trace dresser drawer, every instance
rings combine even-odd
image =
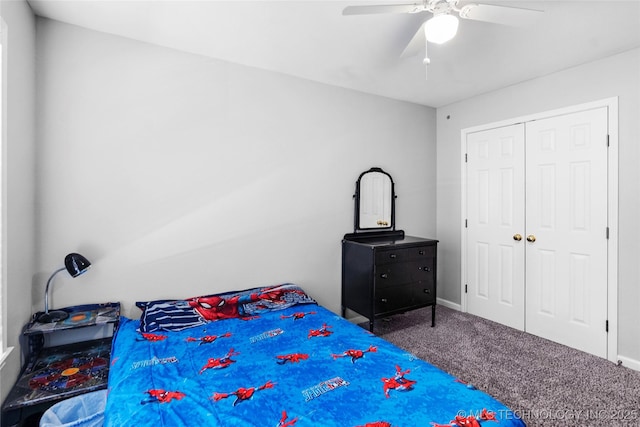
[[[405,248],[394,248],[390,250],[381,250],[376,252],[375,257],[375,264],[383,264],[401,262],[426,258],[432,258],[436,256],[436,246],[431,245],[429,246],[425,246]]]
[[[413,290],[414,300],[414,304],[419,305],[426,305],[435,303],[435,284],[431,283],[421,283],[414,286]]]
[[[374,285],[376,289],[390,287],[394,287],[414,282],[433,282],[433,274],[435,262],[434,258],[428,258],[421,260],[401,263],[383,264],[375,267],[375,272]]]
[[[383,314],[389,312],[401,310],[412,307],[428,305],[435,303],[435,286],[431,284],[411,283],[411,284],[399,286],[391,288],[385,288],[377,290],[375,296],[375,310],[376,314]]]
[[[396,311],[412,305],[415,297],[415,288],[411,285],[407,285],[403,286],[399,286],[391,288],[386,288],[376,291],[374,306],[376,314],[383,314],[389,312]]]

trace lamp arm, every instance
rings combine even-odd
[[[49,314],[48,301],[49,287],[55,275],[60,272],[65,270],[67,268],[63,267],[53,272],[51,276],[49,278],[46,285],[44,299],[45,313]]]

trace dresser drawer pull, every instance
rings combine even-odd
[[[423,250],[419,250],[419,255],[425,255],[425,251]]]
[[[386,273],[384,273],[379,276],[383,279],[387,279],[388,278],[388,274]]]
[[[381,302],[386,303],[389,301],[385,298],[383,298],[382,297]]]
[[[425,271],[425,272],[429,272],[431,271],[430,267],[428,267],[424,266],[426,267],[421,267],[418,269]]]
[[[397,258],[397,254],[393,253],[388,256],[392,259],[396,259]]]
[[[423,291],[425,294],[429,294],[431,293],[430,289],[423,289]]]

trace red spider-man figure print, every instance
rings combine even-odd
[[[315,337],[326,337],[332,334],[333,332],[328,329],[332,327],[324,323],[320,329],[312,329],[309,331],[308,338]]]
[[[286,411],[283,410],[282,415],[282,417],[277,425],[277,427],[290,427],[294,425],[298,420],[298,418],[296,417],[290,420],[287,420],[288,416]]]
[[[297,312],[290,315],[281,315],[280,318],[283,319],[292,318],[294,321],[302,319],[308,315],[315,315],[316,313],[315,311],[311,311],[309,312]]]
[[[199,341],[199,345],[212,343],[214,342],[219,338],[229,338],[233,335],[229,332],[224,333],[226,334],[220,335],[210,335],[198,338],[189,337],[185,339],[188,342],[194,342]]]
[[[164,335],[149,333],[141,333],[142,337],[143,338],[136,338],[136,341],[144,341],[157,342],[165,340],[168,336]]]
[[[226,298],[216,295],[212,296],[204,297],[196,297],[188,300],[189,305],[193,308],[205,319],[211,321],[223,319],[236,318],[241,317],[240,310],[241,312],[240,296],[235,296]],[[250,297],[257,296],[256,294],[251,294]]]
[[[480,420],[473,415],[463,416],[465,415],[456,415],[454,419],[448,424],[438,424],[433,422],[431,423],[432,427],[449,427],[453,426],[462,427],[480,427],[480,421],[494,421],[499,422],[496,418],[495,412],[490,412],[484,407],[480,415]]]
[[[453,425],[461,427],[480,427],[480,425],[478,421],[475,416],[471,415],[467,416],[457,415],[451,422]]]
[[[180,400],[186,396],[185,393],[178,391],[168,391],[161,389],[152,389],[145,392],[150,396],[145,400],[141,401],[141,404],[154,403],[170,403],[173,399]]]
[[[224,356],[220,358],[209,358],[207,363],[202,368],[199,373],[202,374],[205,370],[210,369],[222,369],[226,368],[236,361],[231,359],[232,355],[233,356],[241,354],[237,352],[236,353],[232,347],[228,353]]]
[[[309,356],[308,354],[296,353],[291,354],[281,355],[276,356],[277,362],[278,364],[283,365],[288,362],[293,363],[298,363],[302,360],[306,360],[310,357]]]
[[[490,412],[485,408],[483,408],[483,409],[480,416],[481,420],[488,421],[488,420],[493,421],[499,422],[496,418],[496,413],[494,412]]]
[[[273,388],[275,383],[268,381],[265,384],[257,388],[253,387],[247,388],[242,387],[233,392],[229,393],[214,393],[211,399],[217,402],[217,401],[233,396],[237,397],[236,398],[233,403],[233,406],[235,406],[239,403],[251,399],[256,391],[258,391]]]
[[[404,377],[406,374],[410,373],[410,370],[402,371],[400,366],[396,365],[396,374],[391,378],[382,378],[383,386],[385,397],[390,397],[389,392],[390,390],[405,391],[409,391],[413,389],[413,385],[418,381],[410,380]]]
[[[365,353],[370,352],[377,352],[377,347],[371,345],[367,350],[356,350],[352,349],[348,350],[340,354],[332,354],[332,357],[335,359],[343,357],[350,357],[352,363],[361,358],[364,357]]]

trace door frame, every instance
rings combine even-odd
[[[595,101],[504,120],[467,128],[461,130],[461,243],[461,281],[460,285],[461,295],[461,312],[467,312],[467,296],[465,290],[467,282],[467,256],[466,252],[467,238],[466,226],[467,210],[467,194],[466,145],[467,135],[471,133],[481,131],[563,115],[599,108],[606,107],[608,112],[608,124],[609,146],[607,164],[608,186],[607,184],[608,200],[607,213],[609,234],[607,244],[607,305],[608,330],[607,339],[607,360],[617,363],[618,357],[618,214],[618,96]]]

